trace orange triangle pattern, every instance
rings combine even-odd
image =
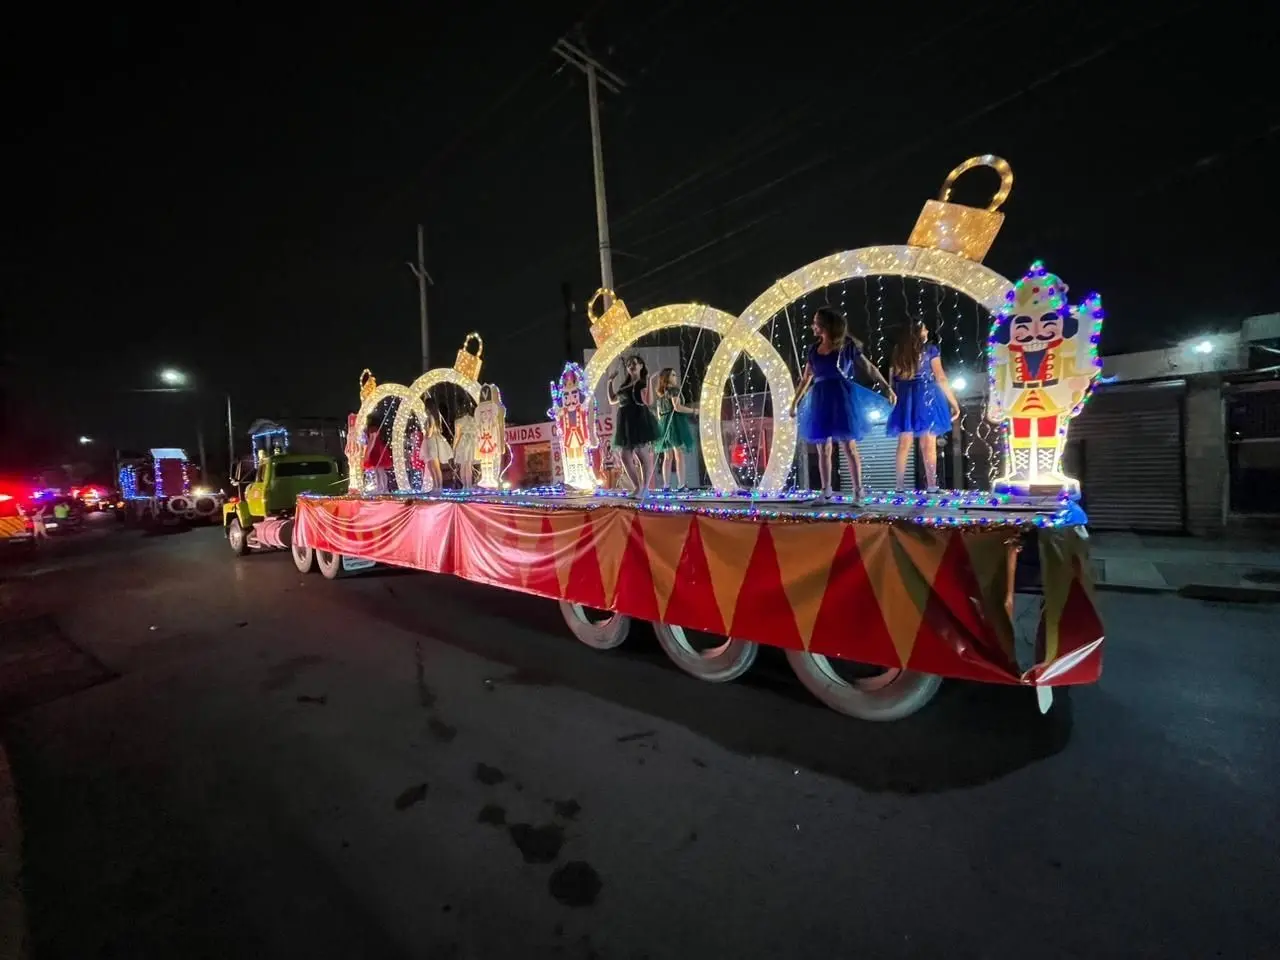
[[[714,599],[723,625],[732,623],[739,595],[748,567],[741,559],[752,555],[763,524],[751,523],[731,523],[699,515],[695,521],[706,562]]]
[[[694,521],[692,515],[640,512],[635,513],[642,533],[658,606],[658,619],[662,620],[674,586],[677,567],[683,552],[684,545]]]
[[[638,517],[634,514],[623,514],[627,519],[626,537],[614,600],[611,609],[642,619],[653,621],[661,620],[643,534]]]
[[[891,527],[885,524],[855,524],[859,553],[878,603],[881,614],[893,640],[900,662],[905,664],[909,661],[923,616],[923,603],[916,590],[909,586],[905,576],[916,576],[914,569],[905,570],[900,567]]]
[[[841,657],[890,668],[902,667],[903,663],[886,625],[859,550],[859,542],[855,524],[843,525],[842,536],[833,559],[827,587],[814,624],[809,649],[810,653]]]
[[[573,550],[573,558],[568,582],[564,587],[564,596],[590,608],[603,610],[609,608],[601,573],[601,566],[598,559],[597,546],[602,540],[595,534],[593,515],[584,511],[584,518],[579,539]]]
[[[586,511],[554,511],[549,514],[548,519],[552,532],[552,559],[559,586],[559,596],[566,597],[566,588],[579,546],[580,534],[587,515]]]
[[[987,682],[1008,682],[1011,675],[1016,675],[1016,664],[1005,659],[990,627],[976,615],[972,598],[977,592],[961,532],[944,533],[946,544],[935,569],[932,588],[926,603],[920,630],[908,667],[913,670]]]
[[[771,525],[763,524],[748,565],[729,635],[791,649],[802,649],[802,644],[782,581],[771,531]]]
[[[810,524],[778,524],[769,527],[779,567],[783,587],[793,614],[803,649],[809,650],[813,631],[823,600],[826,595],[833,561],[843,538],[842,525],[831,523]]]
[[[727,630],[716,601],[708,562],[701,534],[701,525],[695,521],[691,525],[676,572],[674,586],[664,614],[667,621],[686,627],[723,635]]]
[[[612,609],[624,551],[628,540],[627,533],[630,521],[629,515],[621,510],[611,508],[594,512],[593,523],[595,549],[603,592],[605,609]]]

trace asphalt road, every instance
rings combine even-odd
[[[214,529],[151,538],[101,528],[29,561],[0,558],[0,709],[25,832],[22,880],[35,958],[143,958],[856,957],[1259,957],[1280,955],[1280,750],[1278,608],[1111,594],[1102,599],[1111,644],[1103,683],[1071,692],[1043,719],[1027,692],[953,683],[926,712],[896,725],[851,722],[812,702],[774,656],[742,683],[714,688],[677,673],[642,627],[616,652],[600,654],[572,641],[553,603],[427,575],[380,572],[337,582],[299,576],[284,553],[234,560]]]

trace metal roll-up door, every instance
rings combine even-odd
[[[897,438],[886,436],[881,425],[877,424],[858,445],[863,477],[863,485],[873,491],[892,491],[896,484],[896,464]],[[844,448],[840,445],[838,454],[839,464],[839,487],[842,492],[852,493],[852,484],[850,470]],[[912,449],[908,459],[904,485],[910,488],[916,487],[915,460],[917,444],[913,442]]]
[[[1083,504],[1091,528],[1102,530],[1128,530],[1146,532],[1183,532],[1185,528],[1185,496],[1183,424],[1184,380],[1150,385],[1138,384],[1101,388],[1087,403],[1082,414],[1071,423],[1065,460],[1066,472],[1080,480]]]

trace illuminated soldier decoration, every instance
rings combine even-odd
[[[555,439],[560,451],[565,486],[579,490],[595,490],[597,479],[590,462],[590,453],[598,444],[594,396],[588,392],[585,373],[578,364],[569,362],[565,366],[559,381],[551,383],[552,403],[547,415],[553,420]]]
[[[481,388],[480,399],[475,412],[476,436],[476,457],[480,465],[479,486],[487,488],[497,488],[501,485],[502,463],[505,453],[505,409],[498,386],[485,383]]]
[[[1101,369],[1098,347],[1103,317],[1100,295],[1092,294],[1078,307],[1067,306],[1067,285],[1037,261],[1007,295],[1007,302],[994,321],[988,341],[989,386],[988,419],[1005,425],[1007,446],[1004,475],[996,481],[996,490],[1016,492],[1078,491],[1078,482],[1062,473],[1062,459],[1070,420],[1079,414]]]

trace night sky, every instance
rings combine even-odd
[[[360,368],[406,384],[420,371],[416,282],[408,269],[419,221],[427,228],[434,363],[448,364],[468,329],[486,336],[486,379],[502,384],[513,421],[538,419],[547,404],[546,384],[565,360],[561,282],[570,281],[578,309],[599,283],[585,80],[549,49],[578,23],[591,50],[628,82],[620,97],[604,93],[604,146],[618,289],[633,310],[692,299],[737,312],[779,276],[835,250],[905,241],[922,203],[960,159],[989,151],[1009,159],[1017,177],[1003,230],[986,263],[1012,279],[1039,256],[1080,294],[1098,288],[1109,307],[1104,352],[1149,348],[1280,308],[1274,217],[1279,115],[1266,28],[1244,4],[987,3],[878,5],[613,3],[409,5],[381,18],[315,5],[305,17],[273,22],[217,6],[182,23],[139,12],[49,13],[8,36],[8,168],[2,265],[5,465],[68,457],[82,433],[101,446],[193,445],[197,415],[218,452],[223,398],[230,391],[239,428],[255,417],[343,415],[354,405]],[[193,373],[200,395],[142,394],[165,365]],[[974,173],[955,198],[984,205],[995,176]],[[574,330],[577,359],[590,340],[582,317]]]

